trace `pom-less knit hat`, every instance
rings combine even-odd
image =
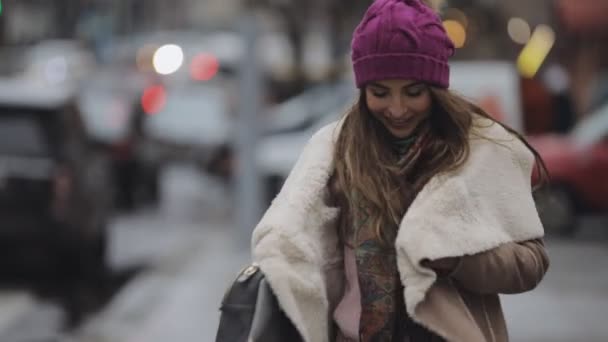
[[[449,73],[448,58],[452,56],[454,52],[453,44],[447,35],[439,17],[432,9],[418,0],[376,0],[368,9],[354,32],[352,43],[352,59],[357,87],[362,88],[367,82],[391,79],[411,79],[425,82],[443,88],[449,88]]]

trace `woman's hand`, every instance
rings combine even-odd
[[[525,292],[534,289],[543,278],[549,266],[549,260],[542,239],[536,239],[517,243],[507,243],[487,251],[472,255],[462,256],[462,260],[455,271],[449,275],[453,279],[462,287],[468,291],[480,294],[512,294]]]
[[[461,257],[447,257],[449,258],[444,258],[433,260],[424,259],[420,264],[424,267],[431,268],[440,275],[448,275],[455,271],[458,266],[460,262]]]

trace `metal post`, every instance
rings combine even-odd
[[[255,156],[258,134],[258,126],[257,119],[261,104],[261,97],[262,81],[255,47],[258,33],[258,29],[254,15],[248,14],[241,19],[241,31],[245,46],[240,69],[240,79],[238,116],[236,127],[235,147],[237,162],[237,169],[235,174],[236,194],[236,223],[240,234],[248,245],[251,233],[262,213],[262,201],[260,187],[260,179],[257,168]]]

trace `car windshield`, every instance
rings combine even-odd
[[[24,116],[22,117],[14,115],[0,115],[0,154],[5,155],[20,155],[41,156],[49,154],[49,148],[45,134],[42,128],[42,123],[31,116]]]
[[[127,97],[122,95],[116,91],[105,89],[86,89],[78,99],[78,104],[81,110],[84,120],[85,127],[90,135],[96,139],[107,142],[115,141],[126,137],[128,133],[128,126],[131,114],[131,105]]]

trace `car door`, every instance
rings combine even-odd
[[[89,143],[82,118],[76,106],[72,105],[66,105],[57,112],[61,122],[61,136],[65,158],[73,177],[72,198],[71,204],[73,212],[72,223],[79,234],[84,234],[88,239],[98,235],[109,212],[111,193],[111,186],[109,186],[109,164],[103,155],[97,152]]]

